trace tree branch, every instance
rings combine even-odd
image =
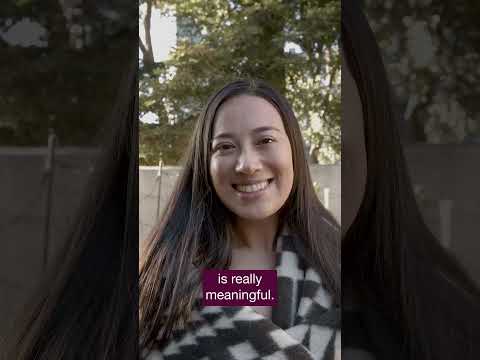
[[[144,72],[150,72],[155,66],[155,62],[154,58],[152,42],[151,37],[151,21],[153,2],[155,0],[146,0],[147,7],[145,17],[143,22],[145,33],[145,43],[139,37],[139,46],[142,52],[143,58]]]
[[[150,57],[153,63],[153,49],[151,37],[151,21],[153,0],[147,0],[147,8],[146,15],[144,21],[146,48],[149,55],[149,59]]]
[[[144,59],[146,55],[147,57],[148,55],[147,56],[148,51],[145,45],[140,37],[139,38],[139,45],[142,52]]]

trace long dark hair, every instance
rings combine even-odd
[[[406,359],[474,359],[475,349],[478,359],[479,327],[477,321],[480,311],[480,293],[455,259],[443,249],[424,223],[416,202],[406,167],[391,101],[388,83],[378,46],[366,20],[355,1],[346,0],[342,4],[342,44],[345,58],[359,91],[363,112],[367,158],[367,183],[364,197],[357,215],[344,237],[342,245],[342,276],[344,285],[353,287],[362,300],[381,309],[390,324]]]
[[[19,329],[10,342],[5,359],[29,360],[74,359],[133,359],[138,357],[138,133],[138,101],[137,68],[138,60],[136,52],[132,57],[119,93],[113,113],[101,136],[103,143],[99,146],[100,154],[76,222],[49,272],[35,297],[35,302],[27,310],[27,315],[18,325]]]
[[[300,128],[293,112],[286,99],[263,81],[242,81],[229,83],[212,96],[200,115],[193,134],[191,145],[186,154],[184,167],[162,218],[149,240],[140,270],[140,340],[142,346],[147,346],[157,339],[161,342],[170,336],[172,329],[185,324],[191,312],[200,287],[200,271],[205,268],[225,268],[229,266],[232,246],[229,234],[229,212],[216,195],[209,175],[210,145],[216,113],[221,105],[229,98],[243,94],[258,96],[270,102],[280,112],[292,149],[294,173],[294,184],[289,197],[284,205],[282,219],[299,237],[298,250],[310,265],[319,271],[334,299],[339,300],[340,288],[340,272],[338,251],[339,230],[333,217],[321,204],[315,194],[305,154]]]

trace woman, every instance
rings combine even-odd
[[[140,281],[140,338],[146,359],[199,359],[203,358],[242,359],[274,359],[278,357],[292,359],[327,359],[332,357],[338,323],[337,306],[340,294],[338,250],[339,230],[333,218],[316,197],[309,172],[299,125],[287,101],[268,85],[260,81],[237,81],[227,85],[211,97],[198,120],[186,158],[184,168],[161,221],[151,237],[141,266]],[[200,307],[199,302],[201,271],[208,268],[229,269],[277,269],[279,291],[277,307],[254,309],[248,307]]]
[[[342,107],[344,111],[342,131],[342,216],[342,273],[344,290],[343,307],[343,357],[349,359],[478,359],[480,352],[480,292],[453,258],[446,253],[424,224],[415,200],[403,157],[389,94],[389,88],[380,54],[373,35],[360,9],[354,1],[346,0],[342,7],[342,39],[344,62],[342,73]]]

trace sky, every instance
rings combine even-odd
[[[8,29],[4,31],[0,29],[0,38],[12,46],[31,47],[29,46],[38,47],[47,47],[48,45],[47,34],[48,36],[47,30],[42,25],[35,21],[33,21],[29,18],[23,18],[12,25],[12,20],[8,18],[5,24]]]
[[[151,28],[151,36],[155,62],[156,61],[163,61],[167,59],[170,50],[176,43],[176,18],[172,16],[170,17],[162,16],[156,7],[152,9]],[[151,112],[149,112],[142,116],[140,120],[145,123],[156,123],[158,120],[158,116]],[[140,38],[145,42],[145,34],[142,17],[140,15],[139,32]],[[139,7],[140,14],[145,14],[146,5],[145,4]],[[141,50],[139,51],[140,59],[142,56]]]
[[[176,19],[172,16],[170,17],[162,16],[159,10],[155,8],[152,9],[151,30],[151,35],[155,61],[162,61],[167,59],[170,50],[176,43]],[[144,42],[145,38],[145,33],[143,24],[143,20],[141,20],[139,26],[140,37]],[[140,14],[146,13],[145,12],[146,5],[144,3],[140,8]]]

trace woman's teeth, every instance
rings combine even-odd
[[[249,193],[263,190],[264,189],[268,186],[269,182],[268,180],[260,183],[259,183],[247,185],[236,185],[234,186],[237,191],[242,192]]]

